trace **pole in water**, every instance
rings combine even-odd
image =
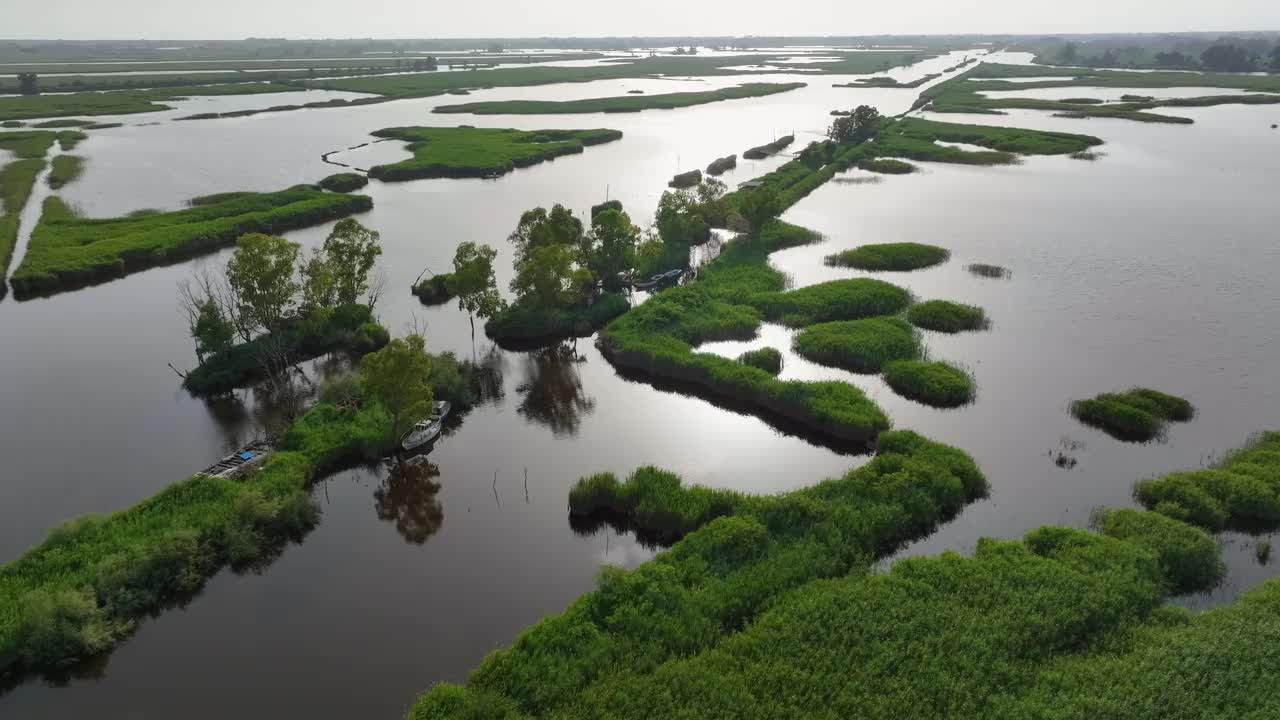
[[[526,466],[524,469],[524,485],[526,505],[529,503],[528,480],[528,471]]]

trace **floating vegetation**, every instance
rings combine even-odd
[[[640,112],[655,109],[674,109],[730,100],[768,96],[805,87],[805,83],[749,83],[708,91],[608,97],[561,101],[516,100],[481,102],[438,106],[432,111],[436,113],[466,113],[480,115],[515,114],[567,114]]]
[[[344,193],[354,192],[367,186],[369,181],[365,175],[352,172],[347,172],[331,175],[319,181],[318,186],[331,192]]]
[[[917,243],[904,242],[900,243],[869,244],[826,257],[824,262],[828,265],[854,268],[869,271],[912,271],[937,265],[946,262],[950,257],[950,251],[940,247]]]
[[[1230,529],[1251,532],[1269,532],[1280,528],[1280,432],[1266,432],[1209,468],[1173,473],[1160,478],[1140,481],[1135,487],[1135,496],[1145,507],[1175,519],[1194,524],[1213,532]]]
[[[982,330],[988,328],[988,320],[984,310],[980,307],[941,300],[931,300],[911,306],[907,311],[907,318],[911,324],[923,329],[952,334],[964,331]]]
[[[742,155],[744,159],[758,160],[766,158],[776,154],[787,147],[794,142],[794,135],[786,135],[770,143],[752,148],[744,152]]]
[[[806,327],[793,337],[793,348],[796,353],[813,362],[858,373],[879,373],[890,361],[919,359],[922,355],[922,349],[915,333],[908,323],[896,317],[877,317],[868,319],[822,323]]]
[[[414,157],[394,164],[374,166],[369,171],[369,177],[385,181],[400,181],[423,178],[463,178],[498,177],[515,169],[527,167],[566,155],[583,153],[586,147],[615,141],[623,138],[620,131],[605,129],[581,130],[544,130],[528,131],[461,126],[454,128],[426,127],[405,127],[381,129],[372,134],[378,137],[398,139],[409,143],[408,148]]]
[[[766,347],[745,352],[738,357],[738,362],[763,370],[775,376],[781,373],[783,365],[783,357],[780,351],[771,347]]]
[[[943,362],[919,360],[897,360],[884,364],[882,368],[884,380],[899,395],[926,405],[943,408],[953,408],[971,403],[975,395],[975,384],[972,374],[954,365]]]
[[[1259,564],[1265,565],[1269,563],[1272,551],[1272,543],[1268,540],[1262,540],[1257,542],[1255,549],[1255,555]]]
[[[699,185],[702,181],[702,172],[697,169],[675,175],[669,183],[669,187],[680,189],[690,188]]]
[[[890,158],[877,158],[873,159],[860,161],[857,165],[859,169],[882,174],[892,174],[896,175],[913,173],[919,169],[916,166],[901,160]]]
[[[1074,401],[1070,407],[1071,414],[1085,424],[1098,428],[1119,440],[1134,442],[1147,442],[1159,436],[1169,421],[1186,422],[1194,416],[1194,407],[1187,400],[1145,388],[1135,388],[1122,393],[1104,393],[1092,399]]]
[[[737,168],[737,155],[730,155],[713,161],[706,169],[707,174],[713,176],[719,176],[731,169]]]
[[[149,90],[97,92],[54,93],[35,95],[17,95],[0,97],[0,121],[85,116],[134,114],[160,111],[173,109],[163,101],[199,95],[255,94],[296,91],[292,86],[258,82],[241,84],[206,85]]]
[[[974,263],[966,266],[966,270],[972,274],[980,277],[996,279],[1009,279],[1012,275],[1012,271],[1001,266],[979,263]]]

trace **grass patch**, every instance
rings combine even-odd
[[[827,265],[850,267],[867,271],[910,271],[926,268],[946,262],[950,257],[950,252],[944,248],[924,244],[906,242],[902,243],[873,244],[860,246],[834,255],[827,256],[825,260]]]
[[[1071,414],[1083,423],[1095,427],[1120,440],[1134,442],[1145,442],[1155,439],[1163,433],[1167,423],[1171,421],[1186,422],[1194,416],[1194,408],[1187,400],[1144,388],[1136,388],[1120,393],[1104,393],[1092,399],[1074,401],[1070,406]]]
[[[583,130],[545,130],[529,131],[468,127],[446,128],[420,127],[403,127],[378,130],[372,134],[378,137],[398,139],[409,143],[408,149],[415,157],[397,163],[372,167],[368,177],[386,181],[399,181],[423,178],[459,178],[494,177],[566,155],[581,153],[588,147],[621,139],[622,132],[605,129]]]
[[[748,83],[716,90],[646,95],[629,95],[566,101],[519,100],[480,102],[438,106],[432,111],[436,113],[466,113],[480,115],[533,114],[627,113],[655,109],[675,109],[722,101],[767,96],[805,87],[805,83]]]
[[[1184,593],[1209,589],[1218,583],[1227,571],[1221,556],[1221,549],[1212,537],[1194,527],[1160,514],[1127,508],[1106,510],[1093,514],[1092,525],[1102,534],[1138,544],[1150,550],[1156,555],[1162,574],[1169,580],[1171,592]]]
[[[885,381],[896,393],[904,397],[933,407],[950,408],[962,406],[972,402],[976,393],[975,384],[971,374],[949,363],[908,359],[885,363],[882,368]]]
[[[909,322],[919,328],[952,334],[964,331],[982,330],[988,327],[988,320],[984,310],[980,307],[940,300],[931,300],[914,305],[907,310],[907,318]]]
[[[328,191],[340,193],[349,193],[363,188],[368,185],[369,180],[366,176],[359,173],[347,172],[331,175],[319,181],[318,186]]]
[[[899,318],[877,317],[860,320],[822,323],[807,327],[795,335],[792,348],[800,355],[814,362],[859,373],[878,373],[890,361],[920,358],[922,351],[918,339],[909,324]]]
[[[757,368],[775,376],[781,373],[783,365],[783,357],[781,352],[775,348],[768,347],[758,349],[745,352],[738,357],[738,362],[751,367]]]
[[[135,91],[89,92],[0,97],[0,120],[22,120],[36,118],[51,118],[148,113],[173,109],[162,101],[200,95],[231,95],[291,92],[299,89],[291,86],[267,83],[248,83],[244,84],[206,85]]]
[[[201,365],[186,374],[183,384],[192,394],[203,396],[226,393],[236,388],[248,386],[267,377],[259,354],[262,347],[280,348],[289,358],[289,364],[300,362],[328,353],[341,351],[362,355],[376,350],[389,343],[389,335],[386,329],[375,322],[371,310],[365,305],[338,306],[331,311],[293,318],[273,333],[233,346],[227,350],[209,356]]]
[[[72,155],[58,155],[53,158],[50,173],[47,178],[48,185],[54,189],[60,189],[76,179],[83,173],[84,158]]]
[[[814,324],[840,320],[854,320],[898,313],[910,304],[910,294],[900,287],[878,280],[867,278],[857,278],[821,283],[785,292],[763,293],[750,298],[750,303],[762,311],[766,319],[792,327],[803,327]]]
[[[1018,155],[1061,155],[1087,150],[1102,143],[1101,139],[1086,135],[981,125],[944,123],[916,118],[906,118],[898,121],[875,137],[874,143],[876,155],[906,157],[910,159],[984,165],[1009,164],[1015,162]],[[940,141],[975,145],[988,148],[990,152],[972,152],[936,144]]]
[[[904,83],[888,76],[880,76],[856,80],[850,83],[832,85],[836,88],[893,88],[898,89],[917,88],[942,76],[942,73],[929,73],[915,80]]]
[[[566,308],[545,308],[528,305],[509,305],[485,323],[485,334],[505,347],[523,347],[529,345],[542,345],[555,340],[576,337],[587,337],[630,309],[629,301],[620,293],[605,293],[597,297],[591,305],[579,304]]]
[[[1234,529],[1250,532],[1272,531],[1280,527],[1280,433],[1268,431],[1209,468],[1173,473],[1160,478],[1141,481],[1135,487],[1135,496],[1146,507],[1175,519],[1195,524],[1211,531]]]
[[[863,170],[883,174],[890,174],[897,175],[915,173],[919,169],[912,164],[899,160],[891,158],[876,158],[858,162],[857,167]]]
[[[18,296],[53,293],[110,280],[157,265],[175,262],[230,245],[243,234],[256,232],[276,233],[326,222],[370,209],[372,202],[367,196],[326,193],[312,186],[301,185],[274,193],[237,194],[218,198],[183,210],[123,218],[79,218],[57,197],[46,198],[40,222],[34,229],[26,256],[11,280]]]

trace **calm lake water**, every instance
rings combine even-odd
[[[420,692],[439,680],[461,681],[483,656],[590,588],[601,562],[633,566],[653,554],[627,534],[575,534],[566,517],[567,488],[583,474],[659,463],[690,481],[758,493],[802,487],[865,462],[720,406],[621,378],[586,339],[563,349],[522,354],[495,350],[452,305],[425,309],[407,291],[421,271],[446,269],[457,243],[471,239],[498,247],[501,286],[511,278],[507,236],[525,209],[560,202],[580,213],[608,196],[622,200],[637,221],[647,222],[670,175],[794,132],[797,150],[824,132],[831,110],[869,102],[888,114],[907,110],[918,90],[831,88],[851,77],[795,74],[682,80],[629,80],[489,91],[363,107],[176,123],[171,116],[293,102],[272,96],[191,100],[170,112],[127,117],[128,127],[96,132],[76,151],[89,159],[86,172],[63,195],[89,215],[113,215],[144,207],[175,208],[192,196],[230,190],[272,190],[332,173],[319,155],[368,141],[372,129],[413,124],[621,129],[624,140],[490,181],[433,180],[368,186],[376,207],[360,220],[382,232],[387,293],[377,311],[395,335],[423,326],[431,347],[490,362],[501,374],[502,395],[467,415],[430,456],[431,469],[403,474],[378,466],[338,472],[315,487],[325,513],[319,527],[258,574],[221,573],[188,605],[148,622],[114,653],[59,688],[35,679],[0,698],[0,717],[399,718]],[[918,241],[951,248],[950,263],[917,273],[881,275],[921,296],[981,304],[994,320],[990,331],[951,337],[926,333],[931,355],[970,367],[978,381],[978,402],[961,410],[937,411],[897,397],[878,379],[815,366],[789,352],[790,330],[766,325],[757,341],[706,346],[725,355],[768,344],[786,352],[785,378],[848,378],[878,400],[896,424],[968,450],[992,480],[992,496],[903,553],[970,551],[979,536],[1014,537],[1044,523],[1085,525],[1094,506],[1131,504],[1130,485],[1141,477],[1204,464],[1258,430],[1280,426],[1280,288],[1274,188],[1280,168],[1280,109],[1269,107],[1176,108],[1196,125],[1160,126],[1102,119],[1068,120],[1034,112],[943,118],[1088,133],[1106,140],[1099,162],[1039,157],[1006,169],[926,165],[922,173],[867,183],[854,172],[824,186],[784,216],[827,235],[824,244],[777,253],[772,260],[799,286],[860,273],[823,266],[823,255],[868,242]],[[0,303],[0,447],[7,461],[0,485],[0,561],[15,557],[63,519],[127,507],[205,465],[257,432],[253,392],[211,405],[187,396],[168,363],[185,370],[195,359],[175,297],[189,263],[42,300]],[[798,78],[810,87],[770,97],[641,114],[525,117],[431,115],[435,105],[487,99],[563,99],[705,88]],[[1201,413],[1157,445],[1122,444],[1074,422],[1065,411],[1069,400],[1139,383],[1187,396]],[[1224,602],[1275,572],[1253,561],[1251,537],[1226,537],[1233,570],[1221,590],[1186,601],[1195,607]],[[404,156],[397,143],[382,143],[332,158],[362,167]],[[904,81],[957,63],[963,52],[892,73]],[[726,181],[734,185],[786,161],[742,161]],[[1009,267],[1010,279],[985,279],[964,270],[974,261]],[[320,243],[328,227],[290,234],[308,247]],[[1060,451],[1079,461],[1069,470],[1054,465]]]

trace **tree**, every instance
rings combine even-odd
[[[497,253],[495,249],[486,245],[478,245],[473,242],[464,242],[457,247],[453,261],[454,272],[449,281],[449,291],[457,297],[459,309],[468,312],[474,337],[474,318],[477,314],[482,318],[490,318],[501,309],[503,303],[497,289],[494,263]]]
[[[1272,51],[1270,54],[1270,67],[1273,72],[1280,72],[1280,43]]]
[[[313,251],[309,259],[298,268],[301,279],[301,306],[303,310],[310,312],[320,308],[330,308],[335,304],[336,290],[335,281],[332,266],[320,251]]]
[[[738,203],[738,211],[747,222],[752,235],[758,234],[765,224],[781,212],[780,202],[775,191],[767,187],[761,187],[744,194]]]
[[[1157,66],[1175,68],[1185,68],[1194,67],[1196,64],[1196,60],[1189,55],[1175,51],[1155,53],[1154,61]]]
[[[860,143],[870,138],[878,128],[882,117],[877,108],[867,105],[860,105],[848,115],[838,117],[829,128],[827,134],[829,139],[838,143]]]
[[[1217,44],[1206,49],[1201,55],[1201,62],[1206,70],[1224,72],[1251,72],[1256,70],[1258,65],[1256,56],[1245,48],[1230,44]]]
[[[38,77],[36,73],[18,73],[18,93],[21,95],[35,95],[39,94]]]
[[[509,287],[515,295],[518,304],[528,304],[545,308],[565,307],[573,302],[575,288],[574,263],[578,256],[578,247],[559,244],[535,248],[526,260],[516,263],[514,276]]]
[[[367,291],[369,273],[382,253],[380,234],[365,227],[353,218],[347,218],[337,223],[323,245],[325,261],[330,267],[334,288],[334,301],[340,305],[356,304]]]
[[[507,239],[516,247],[516,263],[526,260],[534,249],[554,245],[578,246],[583,234],[583,224],[571,211],[557,203],[550,211],[540,207],[524,212],[516,229]]]
[[[237,243],[237,249],[227,264],[227,279],[234,295],[238,313],[248,327],[268,331],[274,330],[292,309],[299,287],[294,278],[294,271],[300,252],[300,246],[281,237],[255,233],[242,236]]]
[[[664,243],[671,245],[689,245],[702,243],[709,239],[709,226],[703,216],[702,209],[694,193],[686,189],[671,191],[665,191],[661,197],[655,216],[655,226]]]
[[[235,329],[215,298],[207,297],[197,303],[195,316],[190,326],[191,334],[196,343],[197,360],[202,364],[206,356],[222,352],[230,348],[235,337]]]
[[[626,213],[615,209],[609,209],[599,213],[593,218],[591,231],[585,235],[582,251],[583,262],[595,278],[599,279],[606,290],[619,290],[622,286],[621,275],[634,265],[636,247],[641,230],[633,224]]]
[[[1069,65],[1077,62],[1078,56],[1078,49],[1076,44],[1072,42],[1068,42],[1057,52],[1057,59],[1059,63]]]
[[[360,363],[360,370],[366,393],[383,407],[392,418],[391,437],[397,438],[414,422],[428,414],[432,406],[433,392],[427,380],[431,367],[431,359],[426,351],[425,340],[421,335],[412,334],[404,338],[396,338],[379,351],[364,356]]]

